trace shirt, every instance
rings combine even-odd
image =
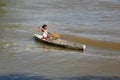
[[[42,35],[44,39],[45,38],[48,37],[48,32],[46,31],[44,31]]]

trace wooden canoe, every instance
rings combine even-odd
[[[43,39],[42,40],[42,35],[36,34],[34,34],[35,39],[43,43],[49,44],[55,46],[59,46],[60,47],[72,49],[79,50],[83,50],[84,51],[86,47],[86,45],[81,44],[72,42],[70,41],[65,40],[61,39],[55,39],[51,41]]]

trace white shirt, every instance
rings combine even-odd
[[[46,38],[48,34],[47,30],[46,32],[45,30],[42,35],[44,39],[45,38]]]

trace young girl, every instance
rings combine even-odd
[[[46,24],[44,24],[41,29],[39,26],[38,31],[41,32],[42,30],[42,38],[48,40],[53,40],[47,35],[51,33],[48,32],[48,28]]]

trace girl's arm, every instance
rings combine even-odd
[[[38,26],[38,32],[42,32],[40,26]]]

